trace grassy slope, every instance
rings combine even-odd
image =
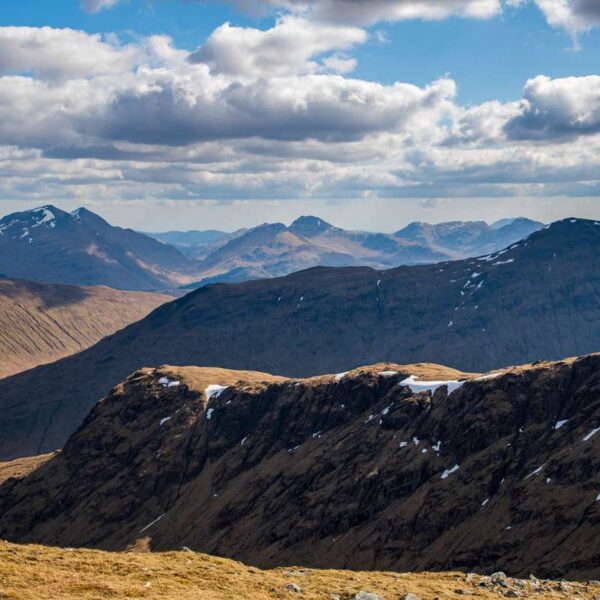
[[[0,279],[0,378],[5,377],[36,366],[54,361],[87,348],[106,336],[145,316],[156,307],[173,298],[162,294],[139,292],[123,292],[100,286],[86,287],[36,283],[18,280]]]
[[[503,598],[502,590],[483,589],[478,587],[479,577],[475,576],[470,583],[462,573],[411,573],[405,574],[374,572],[328,571],[288,568],[265,571],[236,562],[187,551],[164,553],[106,553],[98,551],[61,549],[38,546],[21,546],[0,542],[0,598],[19,600],[59,600],[120,598],[230,600],[260,600],[284,598],[301,598],[305,600],[329,600],[335,593],[343,600],[362,590],[377,593],[385,600],[397,599],[409,592],[419,595],[421,600],[464,598],[465,594],[478,598]],[[525,581],[523,596],[539,598],[594,598],[600,591],[600,585],[568,584],[565,591],[559,591],[559,584],[551,583],[552,591],[533,593]],[[302,594],[285,589],[288,584],[300,585]]]

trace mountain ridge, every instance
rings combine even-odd
[[[161,551],[185,547],[266,567],[284,564],[333,568],[403,571],[472,570],[487,574],[500,570],[522,577],[534,572],[542,577],[597,579],[600,572],[600,503],[598,499],[600,463],[600,354],[509,368],[482,375],[461,373],[435,364],[401,365],[384,363],[333,375],[291,380],[266,374],[210,368],[164,366],[136,371],[96,405],[64,449],[21,480],[7,480],[0,488],[0,536],[11,541],[117,550],[140,544]]]

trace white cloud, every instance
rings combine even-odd
[[[600,76],[574,77],[554,79],[544,76],[539,76],[527,81],[524,90],[524,98],[521,104],[521,113],[508,121],[505,127],[508,135],[514,139],[535,139],[539,140],[567,138],[600,133]]]
[[[492,101],[465,108],[456,101],[456,82],[447,78],[421,86],[400,82],[385,85],[343,75],[354,67],[351,47],[366,40],[365,32],[354,26],[314,23],[289,15],[264,32],[249,28],[219,28],[192,60],[167,37],[154,36],[123,47],[116,39],[67,30],[0,28],[0,75],[0,198],[53,200],[63,198],[97,201],[204,200],[223,203],[240,197],[267,201],[297,198],[323,198],[340,201],[350,198],[543,196],[541,195],[600,195],[600,76],[552,79],[540,76],[527,81],[522,97],[506,103]],[[214,57],[205,49],[218,46],[222,53]],[[281,56],[291,56],[289,65]],[[100,53],[102,61],[91,60]]]
[[[54,29],[50,27],[0,27],[0,75],[10,74],[33,73],[38,79],[60,79],[82,77],[90,77],[102,74],[127,71],[131,67],[138,52],[133,48],[121,47],[115,39],[108,40],[97,34],[90,34],[70,29]]]
[[[226,23],[215,30],[204,45],[191,55],[192,62],[208,64],[214,73],[220,73],[257,78],[262,77],[273,77],[316,72],[333,65],[339,67],[332,70],[339,70],[341,63],[332,63],[331,57],[322,64],[312,59],[332,50],[347,49],[357,44],[364,43],[368,37],[365,31],[356,27],[325,25],[310,23],[301,18],[289,16],[279,19],[275,26],[265,31],[253,28],[234,27]]]
[[[367,25],[383,21],[396,21],[414,19],[438,20],[454,16],[481,19],[491,18],[501,12],[501,0],[312,0],[264,0],[262,4],[283,8],[309,15],[313,19],[336,23],[348,23],[362,25]],[[238,3],[247,9],[255,8],[257,3],[252,0],[238,0]]]
[[[101,10],[110,8],[118,4],[122,0],[81,0],[81,5],[83,10],[88,13],[93,14],[100,12]]]

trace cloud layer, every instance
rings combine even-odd
[[[535,195],[597,195],[600,189],[600,76],[551,79],[540,75],[524,83],[523,96],[507,103],[492,101],[464,108],[456,100],[456,83],[447,77],[421,87],[402,82],[386,85],[351,77],[352,48],[367,41],[369,33],[357,25],[316,22],[298,15],[285,15],[268,31],[224,25],[215,30],[204,45],[192,53],[176,48],[168,38],[155,35],[125,46],[114,36],[98,36],[68,29],[0,27],[0,198],[109,200],[148,199],[229,201],[233,199],[445,197]],[[491,4],[472,2],[471,9],[483,10]],[[433,3],[405,2],[405,6]]]

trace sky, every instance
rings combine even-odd
[[[483,220],[523,216],[549,221],[570,216],[600,218],[600,2],[594,0],[138,0],[4,0],[0,5],[0,215],[51,203],[67,210],[85,205],[114,223],[148,231],[215,228],[229,230],[275,221],[289,222],[303,214],[315,214],[344,228],[394,231],[410,221]]]

